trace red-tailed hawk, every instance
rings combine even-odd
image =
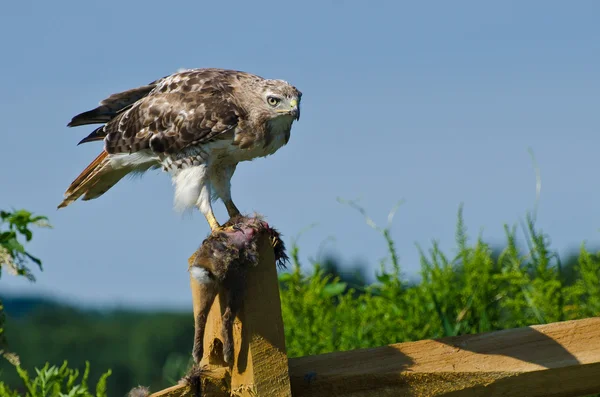
[[[71,127],[90,124],[103,124],[79,143],[104,140],[104,150],[70,185],[59,208],[64,207],[81,197],[85,200],[95,199],[103,194],[127,174],[138,173],[161,167],[172,176],[175,192],[174,205],[180,210],[197,206],[205,216],[212,230],[219,228],[210,203],[218,198],[222,199],[230,217],[240,214],[231,198],[230,181],[238,163],[273,154],[288,142],[293,121],[299,119],[301,92],[285,81],[266,79],[246,72],[218,69],[191,69],[181,71],[143,86],[112,95],[101,102],[99,107],[75,116],[67,126]]]

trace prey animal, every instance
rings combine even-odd
[[[270,155],[288,143],[293,122],[300,119],[300,104],[302,93],[287,81],[267,79],[247,72],[212,68],[183,70],[145,85],[112,95],[100,102],[100,106],[74,117],[67,126],[72,127],[91,124],[101,124],[79,143],[104,141],[103,151],[70,185],[59,208],[66,206],[78,199],[87,200],[98,198],[128,174],[142,174],[151,169],[161,168],[171,175],[174,186],[174,206],[178,211],[196,207],[205,215],[212,231],[221,227],[213,212],[212,201],[221,198],[230,217],[241,214],[232,199],[230,182],[238,163]]]
[[[195,333],[192,357],[197,365],[201,360],[205,349],[203,341],[207,319],[215,297],[219,294],[223,299],[222,329],[223,347],[223,359],[226,364],[232,364],[234,348],[233,341],[233,322],[241,307],[246,287],[246,278],[249,271],[259,263],[259,248],[258,244],[261,234],[265,234],[274,250],[275,258],[279,267],[285,267],[288,257],[285,251],[285,246],[278,232],[258,216],[252,217],[245,217],[240,215],[231,218],[222,228],[211,233],[196,253],[189,270],[192,277],[200,286],[200,297],[199,308],[195,324]]]

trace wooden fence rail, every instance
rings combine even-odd
[[[480,334],[396,344],[374,348],[288,359],[286,355],[274,258],[269,242],[264,239],[261,243],[261,262],[248,279],[247,298],[234,326],[235,360],[231,368],[223,366],[219,359],[221,311],[218,298],[212,307],[205,336],[205,355],[202,361],[203,371],[201,378],[202,396],[316,397],[335,396],[367,397],[378,396],[438,396],[469,397],[478,396],[551,397],[584,396],[600,392],[600,318],[591,318]],[[174,386],[151,395],[151,397],[178,397],[195,396],[191,384]],[[197,291],[192,281],[192,289],[195,308],[198,300]]]
[[[396,344],[382,347],[298,358],[289,360],[289,369],[293,396],[458,396],[512,396],[519,397],[582,396],[600,392],[600,317],[581,320],[563,322],[480,334]]]

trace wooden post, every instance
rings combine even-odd
[[[231,396],[256,396],[289,397],[291,393],[280,300],[274,252],[267,237],[262,235],[259,238],[259,263],[257,267],[250,270],[247,278],[246,289],[242,307],[234,323],[234,362],[230,373],[231,385]],[[221,318],[222,314],[219,296],[215,300],[208,317],[204,338],[204,355],[200,366],[212,371],[223,366],[222,353]],[[191,287],[195,319],[199,310],[200,290],[196,281],[191,278]],[[195,253],[189,260],[190,265],[195,261]]]

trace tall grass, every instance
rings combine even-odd
[[[358,205],[348,203],[365,216],[368,224],[387,241],[389,269],[381,268],[375,283],[362,288],[350,287],[339,279],[328,275],[321,263],[313,261],[311,273],[302,273],[299,258],[299,247],[293,243],[291,250],[292,267],[290,272],[280,275],[282,306],[288,354],[292,357],[378,346],[399,342],[475,333],[595,316],[600,313],[600,255],[589,252],[582,243],[577,261],[567,281],[559,255],[552,248],[546,235],[536,227],[534,215],[528,215],[520,228],[504,226],[506,243],[502,251],[494,250],[479,236],[473,240],[468,236],[464,223],[462,206],[458,209],[455,256],[443,252],[435,241],[426,249],[418,246],[420,257],[420,282],[411,283],[403,279],[397,253],[389,232],[393,211],[386,227],[378,227]],[[524,243],[522,248],[518,245],[519,237]]]

